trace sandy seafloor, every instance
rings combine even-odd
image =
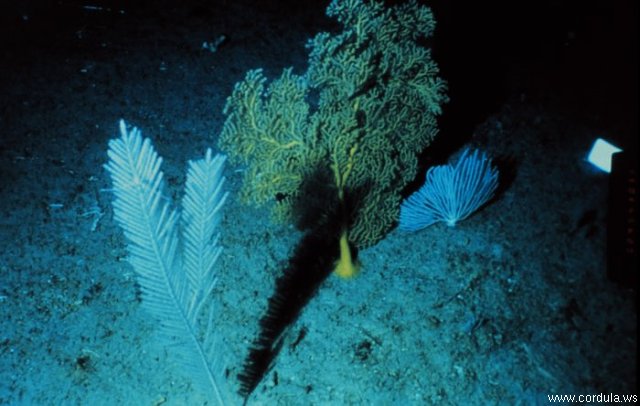
[[[271,79],[289,65],[302,72],[306,61],[305,41],[316,32],[334,27],[322,16],[324,5],[285,6],[247,1],[175,4],[151,2],[132,8],[123,3],[101,11],[84,8],[90,2],[3,4],[2,50],[0,59],[0,405],[211,405],[171,360],[171,349],[155,345],[154,326],[142,309],[133,271],[126,261],[126,241],[113,219],[109,179],[104,169],[108,139],[116,137],[119,118],[141,128],[164,158],[164,169],[172,199],[182,196],[186,161],[203,156],[206,147],[215,148],[227,95],[248,69],[262,67]],[[535,72],[544,62],[521,59],[512,65],[503,97],[496,99],[466,135],[452,134],[444,124],[439,139],[455,139],[446,154],[425,159],[442,162],[465,146],[479,147],[498,160],[511,163],[496,200],[454,228],[438,224],[411,235],[394,230],[378,244],[361,252],[362,274],[349,282],[331,276],[301,315],[274,366],[249,399],[249,405],[522,405],[547,404],[547,394],[631,394],[636,390],[636,295],[605,279],[605,248],[608,179],[583,161],[593,137],[619,134],[634,126],[612,100],[604,101],[598,92],[610,78],[597,77],[577,95],[562,87],[565,70],[553,81]],[[220,228],[223,253],[219,261],[219,282],[212,298],[220,303],[215,322],[224,341],[229,384],[232,389],[278,275],[301,234],[290,226],[271,223],[267,208],[244,207],[236,198],[241,184],[241,167],[226,167],[229,196]],[[214,53],[201,49],[201,45],[224,34],[229,39]],[[308,331],[302,342],[291,345],[302,329]],[[627,78],[614,78],[617,86]]]

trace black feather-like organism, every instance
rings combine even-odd
[[[323,227],[308,232],[299,243],[283,274],[276,282],[275,292],[268,301],[268,309],[260,321],[260,334],[254,342],[246,359],[242,371],[238,376],[240,383],[240,394],[245,398],[249,396],[267,372],[281,347],[283,335],[291,324],[296,320],[304,307],[315,294],[318,288],[332,271],[338,256],[338,237],[336,232],[327,227]]]
[[[282,346],[282,342],[289,327],[296,321],[302,310],[315,294],[322,283],[334,270],[340,255],[339,241],[345,230],[351,226],[354,215],[360,207],[359,203],[366,194],[363,190],[344,193],[343,199],[327,199],[327,196],[338,196],[331,180],[332,173],[319,169],[308,177],[302,186],[303,196],[296,206],[297,226],[306,232],[296,247],[282,275],[276,281],[275,292],[269,299],[267,309],[260,321],[260,332],[253,344],[243,366],[242,372],[237,375],[240,385],[240,395],[247,399],[271,367]],[[349,246],[353,258],[357,261],[357,253],[354,247]]]

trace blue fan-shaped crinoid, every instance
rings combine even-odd
[[[416,231],[438,222],[443,222],[450,226],[454,226],[458,222],[468,217],[493,197],[498,185],[498,170],[491,166],[491,161],[483,152],[476,150],[470,153],[467,148],[455,164],[449,164],[430,168],[427,173],[425,183],[421,188],[406,199],[401,205],[399,228],[404,231]]]

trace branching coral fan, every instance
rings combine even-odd
[[[344,236],[351,243],[361,248],[375,244],[387,233],[398,215],[401,191],[416,174],[418,153],[428,146],[437,132],[435,119],[446,99],[446,84],[438,75],[438,69],[423,42],[432,34],[435,24],[431,11],[413,1],[386,9],[382,3],[357,0],[334,0],[327,9],[327,15],[336,18],[343,26],[342,33],[319,33],[307,44],[310,51],[308,71],[301,77],[288,68],[265,88],[266,79],[260,69],[249,71],[244,80],[237,84],[225,107],[227,117],[219,144],[228,154],[231,162],[247,165],[242,193],[244,201],[258,205],[273,201],[275,218],[291,220],[300,205],[309,204],[307,182],[319,176],[326,181],[337,202],[343,204],[348,194],[357,194],[357,207],[350,208]]]

